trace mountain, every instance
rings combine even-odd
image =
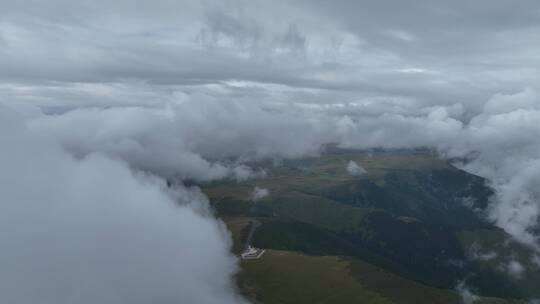
[[[259,260],[243,260],[239,284],[250,297],[264,303],[313,303],[314,298],[331,297],[319,303],[349,303],[362,300],[366,303],[461,303],[455,287],[464,285],[483,297],[484,303],[507,303],[540,296],[540,272],[529,266],[534,255],[531,250],[514,242],[502,231],[485,219],[484,212],[493,193],[482,178],[460,170],[426,150],[374,151],[360,151],[335,148],[320,156],[292,160],[256,162],[251,165],[266,172],[266,177],[242,182],[223,181],[200,185],[211,201],[217,213],[229,226],[236,244],[235,249],[237,254],[253,229],[250,245],[268,250]],[[505,265],[514,262],[527,268],[518,276],[509,276]],[[261,190],[268,195],[253,196],[255,189]]]

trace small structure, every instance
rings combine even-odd
[[[265,250],[263,249],[255,248],[251,246],[248,246],[245,251],[241,254],[241,258],[244,259],[258,259],[264,254]]]

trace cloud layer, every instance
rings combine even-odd
[[[208,284],[234,298],[228,277],[234,270],[234,263],[227,253],[227,240],[218,223],[200,214],[206,209],[203,197],[181,188],[175,198],[190,202],[189,207],[169,208],[171,199],[159,178],[143,177],[149,174],[171,179],[206,181],[225,178],[240,180],[265,174],[245,165],[251,159],[295,157],[318,154],[328,142],[355,148],[402,148],[429,147],[438,149],[444,157],[467,160],[460,164],[464,169],[487,178],[497,193],[486,215],[520,241],[540,251],[538,236],[540,212],[540,103],[538,81],[540,62],[540,2],[529,0],[516,2],[501,0],[420,1],[405,4],[399,1],[281,1],[132,1],[6,1],[0,0],[0,102],[21,115],[19,126],[7,125],[10,114],[2,115],[1,135],[6,147],[0,153],[7,169],[1,173],[10,203],[1,207],[22,217],[27,204],[51,213],[50,204],[69,214],[65,218],[88,216],[70,207],[69,201],[92,214],[103,208],[111,208],[110,218],[104,218],[104,229],[120,218],[139,232],[135,219],[121,216],[124,208],[145,214],[144,201],[151,200],[157,217],[184,216],[186,221],[165,220],[159,227],[148,217],[148,231],[140,231],[142,242],[156,242],[154,229],[166,229],[172,238],[185,239],[198,245],[184,254],[202,254],[209,245],[216,264],[192,264],[204,279],[214,266],[224,274]],[[90,214],[80,232],[90,235]],[[186,232],[200,229],[199,244]],[[62,215],[45,213],[30,223]],[[64,228],[60,224],[51,226],[51,235]],[[109,246],[115,238],[95,239]],[[60,237],[71,241],[74,235],[59,233]],[[111,205],[105,204],[110,196],[119,198]],[[165,271],[161,278],[177,275]]]
[[[248,160],[268,158],[296,157],[319,153],[325,143],[337,143],[345,147],[366,148],[380,147],[393,148],[436,147],[449,158],[466,157],[471,161],[463,165],[464,170],[489,178],[498,195],[488,214],[497,224],[522,241],[534,246],[537,240],[532,231],[537,224],[540,212],[537,191],[540,156],[540,147],[535,140],[540,134],[537,122],[540,114],[536,90],[527,88],[515,94],[497,94],[486,101],[483,111],[466,121],[461,119],[463,105],[418,107],[411,113],[381,109],[379,104],[314,105],[309,107],[293,103],[258,102],[246,103],[202,95],[191,96],[158,108],[135,107],[83,108],[60,114],[32,116],[28,121],[29,128],[41,136],[54,138],[74,155],[81,157],[98,151],[126,161],[135,168],[170,178],[192,179],[204,181],[225,178],[242,179],[264,175],[241,164]]]
[[[11,111],[0,108],[0,144],[2,148],[0,155],[0,189],[2,203],[0,215],[0,243],[2,247],[0,254],[0,302],[9,303],[116,303],[243,303],[242,299],[236,296],[231,278],[236,269],[236,261],[229,252],[228,236],[222,224],[214,220],[209,212],[205,197],[195,189],[168,189],[162,179],[131,171],[126,164],[95,153],[76,160],[49,140],[29,133]]]

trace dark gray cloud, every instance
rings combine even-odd
[[[528,0],[517,5],[508,1],[460,1],[449,3],[441,1],[424,1],[406,4],[389,1],[294,2],[230,1],[227,5],[210,1],[157,1],[151,4],[125,1],[84,1],[75,5],[68,1],[55,0],[47,3],[28,1],[15,4],[7,1],[2,1],[2,31],[7,47],[3,49],[0,77],[8,82],[92,82],[109,83],[130,80],[172,85],[218,83],[223,81],[236,80],[283,84],[292,87],[319,88],[338,93],[349,92],[348,100],[360,93],[391,97],[404,96],[429,102],[455,102],[480,103],[495,93],[522,89],[520,82],[537,78],[538,54],[538,4]]]
[[[487,62],[502,64],[500,55],[511,50],[518,51],[511,57],[519,56],[521,51],[515,43],[532,34],[534,37],[539,25],[540,5],[534,1],[522,1],[518,3],[506,0],[486,1],[417,1],[413,3],[399,3],[395,1],[365,1],[338,1],[332,2],[318,1],[313,7],[326,16],[331,15],[341,22],[344,27],[375,46],[392,50],[410,60],[425,60],[431,64],[463,63],[478,65]],[[524,64],[530,64],[529,57]],[[480,55],[485,60],[478,60]]]

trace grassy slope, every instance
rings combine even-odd
[[[260,260],[242,260],[242,284],[251,286],[251,297],[258,302],[268,304],[299,304],[303,303],[318,304],[361,303],[365,304],[374,303],[417,304],[457,304],[462,302],[460,297],[456,292],[429,287],[400,277],[357,259],[343,258],[332,256],[312,256],[290,251],[268,250]],[[476,304],[506,304],[511,303],[501,299],[483,298]]]
[[[464,230],[459,233],[459,238],[463,245],[467,250],[468,255],[473,259],[475,258],[480,270],[505,274],[506,272],[505,266],[512,260],[518,261],[524,267],[524,271],[520,276],[514,277],[511,276],[513,285],[512,287],[517,289],[526,296],[531,297],[540,298],[540,268],[536,265],[532,261],[535,256],[534,250],[527,247],[512,240],[511,237],[501,230],[478,230],[470,231]],[[483,259],[477,257],[484,255]],[[489,280],[484,284],[490,284]]]
[[[337,257],[319,256],[308,256],[293,252],[268,250],[262,259],[256,260],[246,260],[242,262],[242,267],[249,277],[259,288],[256,292],[256,298],[266,304],[288,303],[292,304],[307,303],[333,304],[346,303],[386,304],[393,303],[380,295],[365,288],[360,282],[349,275],[349,263]]]
[[[398,304],[417,304],[422,303],[439,304],[462,303],[461,297],[454,291],[429,287],[410,280],[406,280],[401,277],[360,260],[356,259],[350,259],[350,264],[351,274],[363,284],[367,288],[385,296],[391,300]],[[508,304],[512,303],[516,304],[522,302],[493,298],[480,298],[475,304]]]
[[[348,303],[372,301],[383,303],[459,303],[456,294],[450,291],[429,287],[390,273],[357,259],[351,258],[341,259],[336,256],[348,255],[347,247],[341,252],[331,252],[327,250],[335,245],[335,237],[326,231],[340,232],[363,230],[356,224],[378,209],[373,207],[352,206],[320,195],[319,190],[331,187],[339,187],[362,180],[372,182],[382,187],[387,183],[386,175],[397,172],[444,170],[455,170],[442,161],[426,155],[394,154],[383,154],[371,156],[366,153],[347,153],[316,158],[288,161],[277,167],[263,166],[269,173],[267,178],[239,183],[218,183],[203,185],[203,190],[210,197],[220,216],[228,216],[227,222],[238,244],[242,228],[249,222],[244,217],[263,216],[267,219],[313,224],[326,232],[316,231],[316,236],[299,235],[288,239],[289,244],[283,245],[283,237],[270,237],[265,239],[279,241],[267,247],[310,252],[311,256],[282,250],[278,256],[275,250],[261,260],[242,262],[244,271],[241,277],[242,285],[248,294],[256,295],[266,303],[336,303],[342,300]],[[362,177],[351,177],[344,168],[351,158],[370,172]],[[254,186],[270,189],[270,196],[255,204],[248,200]],[[325,279],[333,276],[350,290],[340,291]],[[317,280],[303,280],[308,276],[318,274]],[[498,300],[485,300],[485,303],[503,303]],[[328,296],[337,295],[325,302],[325,289]],[[413,223],[415,218],[402,218]],[[282,236],[289,233],[283,230]],[[241,246],[235,245],[237,251]],[[369,235],[370,231],[362,231]],[[322,299],[318,302],[313,299]]]

